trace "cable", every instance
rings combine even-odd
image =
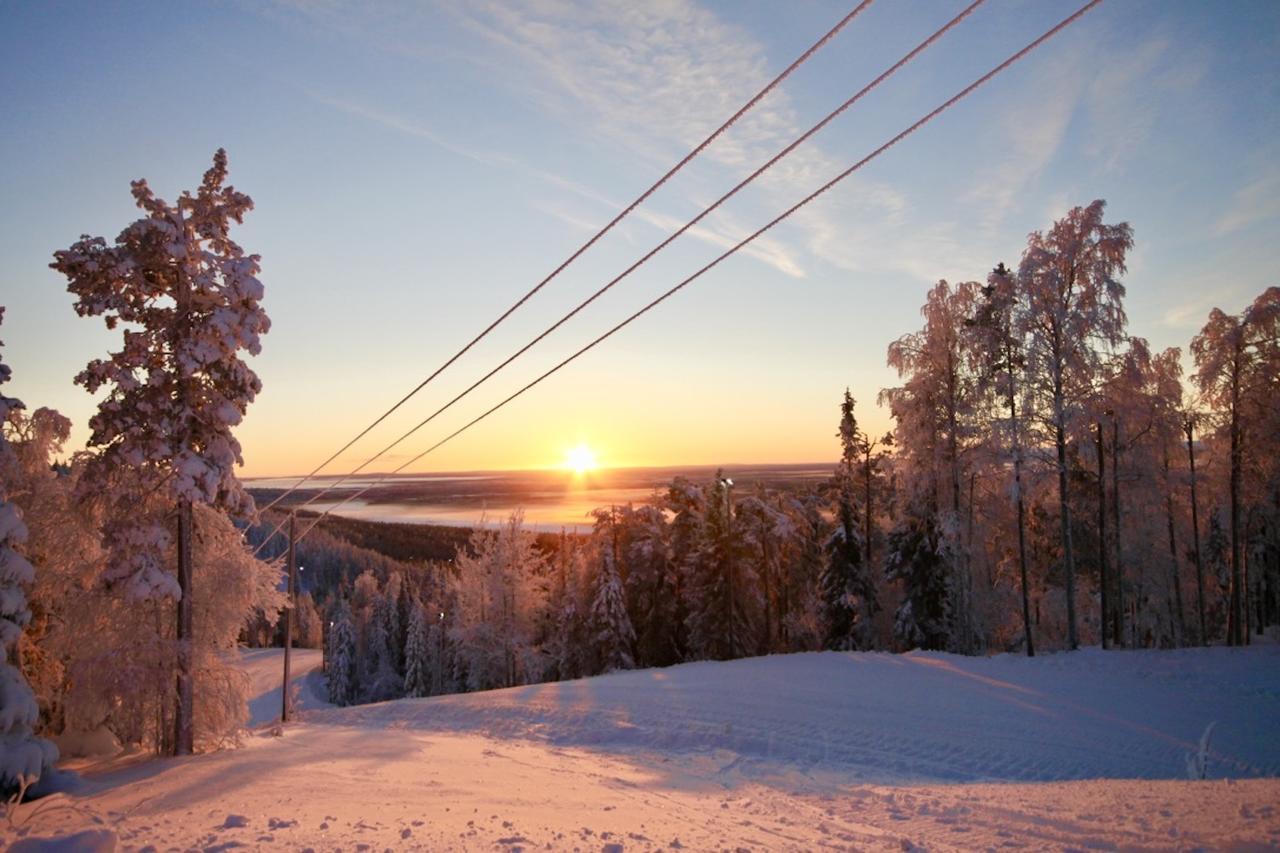
[[[862,0],[858,5],[712,133],[642,194],[619,213],[550,273],[461,349],[373,422],[322,463],[262,509],[264,512],[273,508],[303,485],[381,423],[491,332],[613,228],[616,224],[633,211],[782,82],[797,68],[824,46],[874,0]]]
[[[413,464],[497,411],[669,298],[704,274],[886,151],[1037,48],[1103,1],[1090,0],[1085,5],[996,66],[862,159],[845,170],[685,279],[506,398],[400,466],[324,511],[306,527],[298,538],[303,538],[331,512],[366,493],[370,489]]]
[[[663,249],[692,228],[753,181],[877,87],[975,11],[986,0],[976,0],[803,134],[785,147],[679,229],[671,234],[544,331],[433,413],[350,472],[308,498],[299,508],[307,507],[379,459],[469,394],[583,310]],[[275,532],[282,528],[282,521]]]

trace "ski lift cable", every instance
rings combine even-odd
[[[292,486],[265,506],[263,511],[274,508],[369,433],[489,334],[654,193],[787,78],[801,65],[833,39],[842,29],[871,4],[874,0],[862,0],[859,4],[698,145],[687,154],[643,193],[615,216],[557,267],[456,353],[359,433]]]
[[[1026,56],[1100,4],[1103,0],[1090,0],[1077,10],[873,151],[685,279],[518,390],[381,478],[348,496],[313,519],[298,538],[302,539],[328,515],[345,504],[360,497],[383,480],[400,472],[493,414],[645,314],[685,287],[886,151],[925,125],[993,78]]]
[[[313,494],[296,509],[306,508],[337,488],[410,437],[566,323],[663,249],[695,226],[753,181],[821,130],[908,63],[975,11],[986,0],[974,0],[968,6],[896,62],[768,160],[680,228],[668,236],[615,277],[597,290],[565,315],[452,399],[351,471]],[[273,533],[278,532],[284,524],[280,522]],[[279,502],[279,498],[265,509]]]

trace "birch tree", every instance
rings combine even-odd
[[[1089,395],[1105,349],[1119,344],[1127,321],[1122,307],[1124,288],[1117,277],[1126,271],[1125,259],[1133,244],[1132,228],[1126,223],[1108,224],[1103,221],[1105,202],[1097,199],[1087,206],[1074,208],[1044,232],[1031,233],[1017,273],[1027,296],[1016,320],[1017,333],[1026,341],[1028,390],[1036,396],[1047,416],[1047,439],[1055,449],[1061,537],[1062,568],[1065,576],[1068,648],[1079,647],[1075,595],[1076,567],[1072,538],[1067,449],[1068,435]]]

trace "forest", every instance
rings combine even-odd
[[[1103,202],[1093,202],[1032,236],[1016,270],[997,263],[985,282],[939,283],[927,293],[923,327],[892,342],[886,356],[903,381],[879,396],[895,418],[893,433],[875,438],[859,427],[854,399],[846,392],[834,420],[841,459],[828,481],[816,489],[738,493],[723,475],[701,483],[679,478],[647,505],[599,508],[591,536],[540,537],[522,527],[518,514],[497,528],[476,530],[455,561],[420,569],[326,576],[321,585],[331,700],[338,704],[494,688],[689,661],[815,650],[943,650],[966,654],[1071,649],[1083,644],[1127,649],[1246,642],[1280,620],[1280,469],[1277,465],[1280,290],[1269,288],[1237,316],[1215,310],[1188,348],[1195,369],[1185,384],[1180,349],[1157,352],[1127,329],[1120,278],[1133,240],[1130,225],[1105,223]]]
[[[93,732],[169,755],[233,743],[246,717],[244,686],[234,667],[237,645],[272,643],[282,613],[296,613],[298,642],[323,647],[330,700],[338,704],[486,689],[691,661],[802,651],[940,649],[964,654],[1245,643],[1280,622],[1280,293],[1271,286],[1235,312],[1214,309],[1187,349],[1157,351],[1128,331],[1122,280],[1135,236],[1128,223],[1107,223],[1101,200],[1073,210],[1030,238],[1016,266],[996,263],[985,281],[940,282],[925,295],[922,327],[889,343],[886,356],[902,384],[880,392],[895,425],[885,437],[861,429],[854,398],[833,388],[834,470],[818,489],[740,492],[728,478],[676,479],[650,503],[599,508],[590,536],[537,536],[516,513],[502,524],[455,534],[453,556],[441,558],[439,533],[415,548],[410,530],[388,533],[395,550],[379,554],[377,536],[342,523],[316,531],[299,545],[303,595],[286,611],[278,540],[234,474],[241,452],[233,433],[262,386],[245,361],[268,330],[256,255],[246,254],[228,235],[253,203],[226,183],[226,157],[220,151],[198,191],[169,204],[136,181],[133,196],[145,214],[114,241],[85,237],[53,256],[81,315],[123,326],[122,349],[88,365],[73,381],[101,397],[85,450],[68,452],[70,423],[57,412],[0,397],[0,637],[3,641],[0,788],[26,788],[57,758],[50,738]]]

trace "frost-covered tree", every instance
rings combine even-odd
[[[900,647],[945,650],[950,642],[950,597],[945,568],[949,562],[946,543],[937,528],[937,523],[932,513],[909,511],[888,536],[886,562],[886,575],[889,580],[901,581],[904,588],[904,600],[895,615],[893,632]]]
[[[421,697],[429,695],[431,691],[429,639],[425,611],[420,603],[414,602],[411,608],[404,656],[405,662],[404,695],[410,697]]]
[[[696,658],[726,660],[743,656],[753,650],[758,633],[755,618],[760,609],[760,588],[749,573],[750,565],[741,537],[735,530],[735,515],[731,480],[718,471],[706,493],[698,538],[690,543],[693,548],[683,562],[688,568],[687,599],[690,654]]]
[[[393,622],[394,602],[385,594],[375,592],[366,631],[366,641],[362,662],[364,671],[363,684],[366,701],[378,702],[398,698],[403,688],[403,679],[396,671],[395,660]]]
[[[1245,554],[1244,495],[1253,441],[1267,436],[1279,424],[1275,412],[1280,385],[1280,287],[1269,287],[1239,315],[1229,315],[1215,307],[1203,329],[1190,343],[1196,366],[1194,378],[1206,404],[1212,408],[1229,447],[1229,514],[1231,583],[1227,639],[1232,646],[1247,643],[1246,597],[1248,580],[1243,569]],[[1274,501],[1280,505],[1280,487]]]
[[[1127,223],[1109,224],[1104,222],[1105,201],[1097,200],[1085,207],[1075,207],[1046,231],[1031,233],[1017,273],[1026,297],[1016,317],[1016,331],[1025,342],[1027,389],[1039,400],[1039,409],[1046,412],[1047,440],[1056,450],[1062,560],[1066,591],[1068,648],[1078,647],[1077,617],[1075,608],[1076,558],[1073,546],[1067,448],[1068,436],[1092,393],[1105,348],[1121,342],[1126,320],[1122,305],[1125,290],[1117,277],[1125,272],[1126,255],[1133,245],[1133,230]]]
[[[545,612],[547,593],[545,558],[537,548],[534,533],[523,525],[523,513],[514,512],[500,528],[476,528],[466,552],[460,552],[456,560],[457,579],[455,585],[457,615],[452,634],[469,689],[478,690],[541,681],[544,660],[536,643],[538,625]]]
[[[826,648],[834,650],[868,649],[873,643],[873,618],[878,609],[875,587],[863,559],[863,534],[860,528],[861,517],[857,503],[857,467],[862,437],[854,413],[855,402],[847,388],[841,403],[841,418],[837,435],[841,443],[841,458],[834,475],[834,513],[836,524],[827,545],[827,563],[821,582],[826,615]]]
[[[299,647],[308,648],[320,648],[322,644],[323,630],[321,618],[310,593],[304,591],[298,595],[295,617],[297,624],[297,635],[296,642]]]
[[[192,504],[206,504],[243,517],[252,512],[252,502],[235,477],[234,465],[242,463],[239,444],[231,433],[262,386],[240,355],[241,351],[257,354],[270,322],[260,306],[259,256],[245,254],[228,233],[253,206],[250,198],[227,184],[226,154],[220,149],[196,193],[184,192],[173,205],[156,196],[144,180],[132,182],[134,202],[147,214],[124,229],[110,246],[104,238],[84,236],[69,248],[55,252],[52,268],[66,276],[80,316],[103,316],[109,330],[123,324],[123,346],[107,358],[93,360],[75,379],[90,393],[106,392],[90,425],[89,447],[95,452],[81,480],[84,492],[107,503],[103,532],[108,550],[106,580],[123,584],[133,599],[176,598],[178,651],[174,750],[189,754],[194,745],[191,576]],[[177,580],[165,570],[169,537],[164,523],[171,506],[177,509]]]
[[[753,565],[752,574],[760,580],[763,615],[759,646],[760,653],[767,654],[785,649],[782,627],[788,611],[783,605],[787,600],[790,588],[788,567],[798,539],[798,528],[779,496],[762,493],[744,498],[738,505],[738,527],[749,559]]]
[[[622,584],[611,538],[608,530],[596,539],[598,558],[594,577],[590,621],[590,649],[596,663],[593,669],[598,673],[634,668],[634,658],[631,650],[635,640],[635,633],[626,608]]]
[[[1024,645],[1028,656],[1035,655],[1034,634],[1032,627],[1026,533],[1023,439],[1026,408],[1023,404],[1026,362],[1023,333],[1015,326],[1015,316],[1023,298],[1020,279],[1001,262],[992,271],[982,292],[984,297],[970,323],[972,344],[971,355],[980,393],[989,395],[999,411],[990,438],[997,450],[997,456],[1007,455],[1011,459],[1012,501],[1016,510],[1017,548]]]
[[[17,460],[4,435],[0,431],[0,652],[0,792],[6,796],[13,790],[36,783],[57,759],[57,750],[49,741],[33,736],[39,713],[33,692],[23,676],[16,653],[22,630],[31,619],[24,590],[35,581],[35,567],[15,549],[26,541],[28,532],[16,506],[6,500],[5,483],[10,482]],[[11,414],[21,410],[23,403],[0,393],[0,430],[8,423]],[[0,360],[0,385],[8,381],[11,369]],[[0,307],[0,323],[3,319],[4,308]]]
[[[931,564],[945,576],[939,582],[948,590],[951,648],[968,654],[977,650],[979,642],[972,601],[969,530],[972,508],[963,485],[970,480],[970,456],[975,443],[976,410],[980,398],[979,385],[971,367],[974,342],[969,322],[977,311],[982,289],[975,281],[953,285],[943,280],[930,290],[921,311],[925,321],[924,327],[889,344],[887,361],[905,381],[901,387],[883,390],[880,400],[888,402],[895,421],[896,470],[902,478],[905,500],[920,521],[942,538],[943,546]]]
[[[678,644],[680,613],[680,586],[676,563],[673,559],[667,520],[661,508],[652,504],[636,507],[627,506],[621,513],[625,529],[626,596],[632,623],[636,628],[636,660],[638,666],[665,666],[679,661]]]
[[[356,703],[358,687],[356,683],[357,664],[355,635],[349,606],[345,600],[340,600],[333,612],[327,640],[328,660],[326,671],[329,701],[339,707]]]

